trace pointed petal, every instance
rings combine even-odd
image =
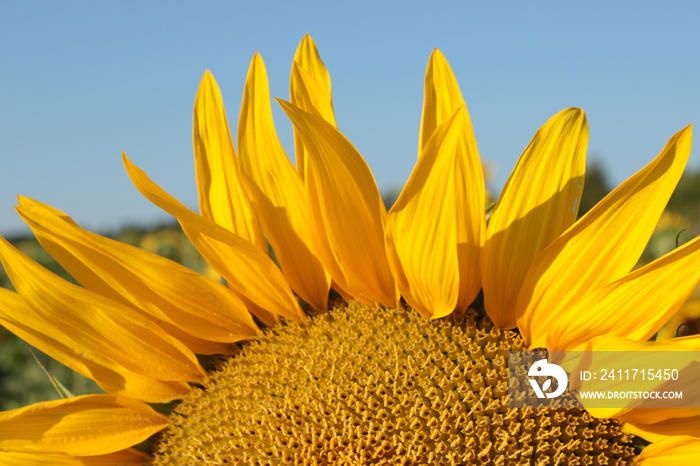
[[[457,308],[464,309],[476,296],[480,288],[478,261],[482,233],[484,226],[484,182],[478,155],[469,149],[464,136],[468,129],[466,107],[462,106],[434,132],[405,187],[387,216],[386,239],[388,257],[400,291],[408,303],[425,316],[437,318],[447,315]]]
[[[239,121],[238,132],[241,171],[266,235],[271,244],[283,272],[292,289],[303,299],[317,310],[327,309],[327,302],[330,285],[330,278],[311,249],[303,182],[287,157],[278,139],[273,122],[267,76],[262,59],[257,53],[252,60],[245,88]]]
[[[88,395],[79,397],[39,403],[10,411],[0,413],[0,451],[5,450],[25,452],[55,452],[78,456],[102,455],[116,452],[140,443],[167,426],[167,416],[158,413],[144,403],[129,398],[109,395]]]
[[[30,226],[41,244],[69,274],[85,287],[143,312],[152,317],[175,326],[185,333],[200,339],[228,343],[251,338],[257,335],[257,328],[243,303],[224,286],[181,265],[152,253],[89,232],[78,227],[73,220],[62,212],[27,198],[20,198],[19,213]]]
[[[687,127],[673,136],[655,159],[608,195],[536,258],[524,281],[517,300],[518,324],[528,344],[532,347],[545,345],[544,332],[534,336],[529,333],[541,328],[546,322],[557,316],[583,296],[624,276],[632,269],[644,248],[667,202],[683,171],[689,156],[691,143],[691,128]]]
[[[215,222],[259,247],[263,252],[267,252],[267,246],[255,214],[241,182],[236,157],[220,90],[211,73],[207,70],[202,78],[196,97],[194,109],[193,141],[200,211],[203,216]]]
[[[596,336],[619,336],[639,341],[648,341],[684,303],[700,283],[700,270],[697,266],[700,261],[700,236],[649,264],[608,285],[591,291],[554,316],[542,312],[532,321],[534,325],[528,331],[535,342],[546,338],[548,350],[569,350],[584,344]]]
[[[317,91],[322,91],[325,95],[325,101],[331,103],[331,80],[330,75],[320,56],[314,41],[307,33],[301,41],[295,53],[294,62],[302,69],[308,72],[309,76],[317,83],[318,87]]]
[[[365,161],[350,142],[329,123],[286,102],[278,99],[279,103],[290,118],[308,151],[306,186],[311,225],[315,235],[314,244],[325,268],[342,288],[357,298],[367,302],[378,302],[395,307],[398,297],[393,278],[388,264],[384,241],[384,229],[386,210],[371,172]]]
[[[78,457],[61,453],[8,452],[0,451],[0,464],[7,466],[34,466],[38,465],[47,466],[138,466],[149,464],[151,457],[135,449],[128,449],[123,451],[102,455]]]
[[[209,264],[226,279],[232,289],[267,312],[299,321],[304,315],[279,268],[269,257],[252,244],[211,221],[191,211],[157,185],[141,170],[130,162],[124,153],[123,161],[130,178],[139,191],[152,202],[178,219],[188,237]],[[265,314],[255,314],[267,324],[272,324]],[[250,310],[255,313],[255,309]]]
[[[419,160],[422,155],[430,139],[436,130],[460,108],[464,108],[463,121],[460,135],[458,165],[455,172],[464,178],[456,181],[456,186],[467,188],[456,191],[458,198],[457,204],[465,207],[458,212],[457,227],[460,288],[456,309],[462,309],[469,305],[475,297],[474,290],[478,290],[481,286],[479,257],[473,257],[473,244],[483,245],[486,227],[484,213],[486,198],[483,167],[479,158],[478,148],[470,117],[456,79],[449,64],[441,52],[435,49],[431,55],[426,70],[424,82],[424,100],[419,137]]]
[[[330,74],[323,63],[314,42],[307,33],[300,43],[295,54],[290,81],[290,102],[308,112],[323,118],[335,127],[336,125],[332,101]],[[306,152],[301,139],[295,130],[295,146],[297,170],[303,181],[305,176]]]
[[[637,461],[640,466],[666,466],[670,465],[679,466],[696,466],[700,455],[700,439],[688,436],[679,436],[655,442],[643,449]]]
[[[515,327],[515,302],[519,288],[534,258],[575,221],[582,192],[588,132],[585,114],[578,108],[568,108],[554,115],[535,135],[523,153],[504,188],[488,224],[486,240],[481,257],[485,307],[489,315],[497,326],[503,328]]]
[[[12,246],[4,239],[0,237],[0,259],[14,287],[29,307],[46,320],[36,329],[48,334],[52,331],[58,332],[68,339],[73,339],[74,350],[85,357],[96,361],[109,360],[116,365],[158,380],[198,382],[204,374],[193,353],[178,341],[167,334],[152,321],[144,318],[128,307],[66,281],[41,266]]]
[[[83,344],[79,335],[65,334],[65,329],[58,325],[46,321],[46,316],[37,312],[26,304],[24,300],[16,293],[0,288],[0,324],[21,339],[82,375],[96,381],[105,392],[133,397],[148,402],[165,402],[184,397],[190,390],[188,383],[157,380],[147,375],[139,374],[98,354],[93,355],[82,350]]]
[[[419,137],[419,158],[423,154],[425,147],[435,131],[446,120],[451,117],[458,108],[465,105],[459,86],[450,66],[444,56],[439,50],[435,49],[431,55],[426,69],[424,85],[424,99]],[[468,128],[467,143],[472,146],[476,152],[476,143],[471,126],[471,122],[467,112],[467,124]]]

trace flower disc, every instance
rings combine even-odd
[[[509,409],[507,401],[507,352],[523,350],[523,342],[515,332],[497,330],[488,318],[480,318],[473,310],[441,320],[427,320],[412,310],[373,308],[354,302],[299,324],[278,325],[259,341],[250,343],[213,373],[203,387],[192,392],[171,417],[170,425],[159,442],[155,464],[294,464],[301,465],[376,464],[399,465],[440,464],[451,465],[584,464],[631,464],[637,452],[632,445],[633,436],[622,432],[617,421],[596,419],[580,409]]]

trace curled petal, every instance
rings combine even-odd
[[[332,101],[331,84],[330,75],[321,59],[315,44],[307,33],[300,43],[295,54],[290,79],[290,99],[291,103],[308,112],[316,115],[324,119],[334,126],[336,125]],[[300,136],[295,132],[295,146],[297,169],[303,181],[305,177],[305,168],[307,155]]]
[[[241,171],[266,235],[270,242],[284,274],[292,289],[315,309],[326,309],[330,284],[330,278],[313,252],[311,246],[303,182],[287,157],[277,136],[274,126],[266,71],[261,57],[257,53],[252,60],[244,92],[238,131]]]
[[[292,121],[308,152],[306,179],[306,197],[309,209],[313,243],[317,254],[335,282],[356,298],[371,303],[377,302],[390,306],[397,305],[398,293],[388,264],[384,241],[386,210],[371,172],[365,161],[350,142],[335,128],[323,119],[302,110],[287,102],[278,99],[279,103]]]

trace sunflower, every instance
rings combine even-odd
[[[261,56],[254,54],[247,77],[234,147],[220,92],[210,72],[205,72],[195,101],[193,134],[200,213],[193,212],[160,188],[124,155],[126,169],[136,187],[152,202],[176,217],[189,239],[223,280],[213,280],[159,256],[86,231],[63,212],[34,200],[20,197],[18,211],[42,245],[82,286],[64,281],[1,240],[0,257],[16,291],[0,290],[0,323],[28,343],[96,382],[107,393],[64,398],[0,413],[0,462],[11,465],[202,464],[695,464],[700,454],[699,410],[657,410],[508,409],[507,352],[533,348],[568,350],[700,349],[700,336],[647,342],[680,307],[700,281],[700,241],[694,239],[641,269],[632,270],[682,173],[690,153],[691,129],[685,128],[672,137],[658,156],[576,221],[583,185],[588,130],[584,112],[572,107],[558,113],[539,129],[521,156],[486,224],[484,177],[470,118],[455,78],[442,53],[434,50],[427,68],[417,164],[399,197],[388,213],[366,162],[336,127],[329,75],[310,36],[304,37],[293,59],[290,101],[277,100],[294,125],[296,168],[285,154],[274,129],[266,72]],[[205,370],[198,355],[220,355],[213,369]]]

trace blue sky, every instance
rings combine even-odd
[[[691,122],[700,122],[700,3],[644,1],[608,2],[431,2],[330,2],[312,1],[206,2],[147,2],[29,1],[4,3],[0,17],[0,163],[0,234],[13,235],[27,230],[13,209],[18,193],[63,209],[84,227],[102,231],[128,224],[154,223],[169,218],[136,192],[123,170],[119,154],[123,150],[158,183],[189,206],[197,206],[191,143],[191,115],[194,96],[203,71],[210,68],[222,89],[230,122],[236,122],[245,74],[254,50],[259,51],[267,64],[273,96],[288,98],[288,79],[294,50],[305,33],[311,33],[332,76],[336,115],[340,128],[365,156],[382,190],[403,185],[415,163],[425,65],[433,48],[440,48],[452,65],[469,108],[482,157],[496,170],[490,186],[499,191],[533,133],[552,115],[565,107],[578,106],[586,111],[590,127],[589,158],[599,158],[617,184],[653,158],[673,134]],[[291,126],[278,110],[277,130],[291,155]],[[699,166],[695,149],[690,166]]]

